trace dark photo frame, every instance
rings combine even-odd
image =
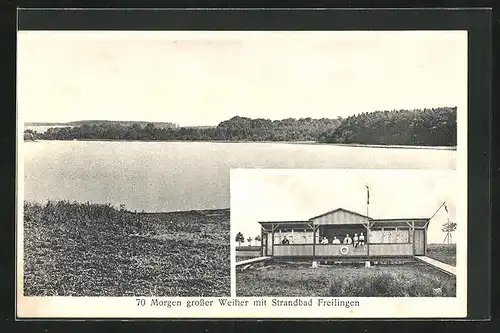
[[[467,30],[468,34],[468,208],[467,320],[486,320],[490,318],[491,284],[491,173],[492,129],[491,110],[492,88],[491,80],[492,66],[492,52],[491,10],[486,8],[452,9],[242,9],[225,10],[181,9],[93,9],[77,10],[20,8],[17,13],[17,29],[34,31],[61,30],[73,31],[84,30],[151,30],[155,31],[172,30],[266,31],[279,30],[302,31],[369,30],[394,31],[415,30]],[[10,240],[14,249],[16,239],[14,235]],[[11,220],[13,229],[17,222]]]

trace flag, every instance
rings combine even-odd
[[[370,196],[369,192],[369,188],[370,187],[366,186],[367,190],[367,205],[369,205],[369,200]]]

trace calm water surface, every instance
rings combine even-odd
[[[403,149],[274,143],[146,142],[76,141],[40,141],[24,143],[24,195],[27,200],[44,202],[48,199],[62,199],[103,203],[110,203],[114,205],[125,204],[128,209],[142,211],[169,211],[199,209],[229,208],[229,172],[231,168],[295,168],[300,169],[353,168],[456,169],[456,150]]]

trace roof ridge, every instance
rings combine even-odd
[[[341,207],[337,207],[339,208],[334,209],[319,215],[313,217],[309,219],[309,221],[335,212],[341,210],[360,216],[370,219],[372,219],[372,218],[366,215],[361,214],[357,212],[353,211]]]

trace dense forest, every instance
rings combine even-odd
[[[262,141],[316,141],[319,136],[326,131],[336,129],[341,123],[341,119],[330,119],[324,118],[320,119],[304,118],[299,119],[289,118],[281,120],[272,120],[259,118],[255,119],[237,116],[225,121],[221,122],[215,130],[215,138],[221,140],[239,140]]]
[[[363,113],[345,118],[327,119],[314,119],[310,118],[274,120],[260,118],[256,119],[237,116],[222,122],[217,127],[191,127],[159,126],[154,123],[144,123],[134,122],[130,125],[112,121],[92,123],[85,121],[79,126],[49,128],[46,132],[40,133],[30,130],[25,131],[25,140],[83,140],[87,139],[102,140],[141,140],[178,141],[206,141],[217,140],[226,141],[314,141],[326,143],[340,143],[396,145],[456,146],[456,107],[439,108],[418,110],[377,111],[369,113]]]
[[[379,111],[368,113],[363,113],[345,118],[337,128],[323,134],[318,140],[322,142],[331,143],[347,143],[393,145],[438,146],[456,146],[457,142],[457,126],[456,122],[457,112],[457,107],[445,107],[432,109],[414,110]]]

